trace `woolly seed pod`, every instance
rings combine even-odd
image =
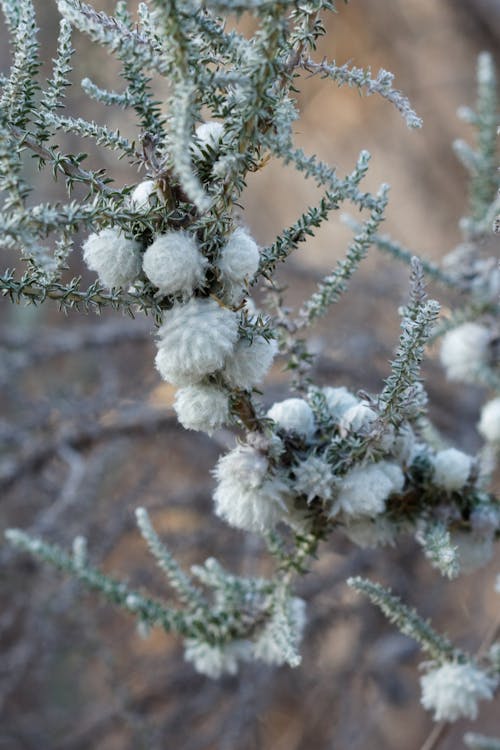
[[[500,443],[500,396],[487,402],[483,407],[481,413],[480,421],[478,425],[478,429],[483,438],[490,443]]]
[[[149,207],[149,200],[156,190],[156,182],[152,180],[147,180],[138,184],[132,192],[129,199],[131,206],[137,210],[147,210]]]
[[[222,307],[213,299],[193,298],[186,303],[177,303],[164,314],[163,323],[159,330],[158,351],[155,362],[157,368],[164,380],[179,386],[191,385],[198,382],[206,375],[221,369],[226,359],[232,352],[238,336],[238,317],[234,312]]]
[[[189,295],[197,288],[203,284],[208,261],[201,253],[193,236],[185,231],[170,231],[157,237],[144,253],[143,264],[144,271],[149,280],[165,295],[180,294]]]
[[[467,382],[475,382],[477,370],[483,365],[488,364],[490,335],[488,328],[476,323],[469,322],[461,325],[445,334],[442,340],[440,358],[449,379]]]
[[[267,412],[267,416],[275,422],[284,430],[288,432],[294,432],[307,440],[313,437],[316,427],[313,411],[309,405],[305,400],[298,398],[291,398],[280,402],[275,403]]]
[[[196,141],[191,144],[191,152],[195,158],[201,158],[202,154],[202,149],[207,146],[216,149],[224,133],[224,127],[222,123],[217,121],[208,121],[198,126],[195,131]]]
[[[267,340],[257,335],[251,342],[246,339],[240,339],[236,345],[234,351],[226,361],[223,373],[225,379],[231,387],[248,390],[255,386],[262,381],[271,366],[277,350],[277,343],[275,339]]]
[[[97,273],[100,281],[109,288],[118,287],[126,287],[137,279],[141,272],[141,244],[134,240],[126,238],[121,230],[113,228],[107,228],[89,236],[83,244],[83,259],[89,269]]]
[[[433,482],[438,486],[448,491],[453,491],[460,490],[466,483],[471,471],[473,461],[472,457],[454,448],[448,448],[437,453],[433,461],[434,467]]]
[[[254,532],[262,532],[270,530],[288,514],[286,502],[288,487],[279,477],[268,473],[269,469],[268,459],[250,446],[239,446],[220,458],[214,470],[214,474],[218,482],[214,495],[216,514],[222,518],[233,527]]]
[[[426,709],[434,711],[434,720],[439,721],[454,721],[462,717],[473,719],[477,718],[478,708],[477,704],[480,699],[491,700],[497,681],[472,663],[446,662],[440,666],[430,670],[420,678],[422,693],[421,703]]]
[[[212,384],[198,384],[179,389],[176,395],[174,405],[179,421],[185,429],[203,431],[211,435],[213,431],[220,428],[229,420],[229,402],[228,393],[222,389]]]
[[[340,490],[332,512],[332,516],[341,511],[348,516],[376,516],[384,511],[386,501],[391,493],[401,491],[404,485],[404,474],[398,465],[385,461],[381,461],[376,463],[363,466],[356,466],[348,472],[341,480]]]

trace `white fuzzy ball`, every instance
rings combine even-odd
[[[233,284],[243,284],[247,281],[251,281],[258,269],[260,256],[258,246],[251,236],[245,229],[240,227],[235,230],[229,238],[225,246],[221,249],[217,263],[219,269],[221,273],[223,281],[227,281]]]
[[[237,343],[233,352],[226,361],[223,374],[226,381],[231,387],[248,390],[262,381],[271,366],[277,350],[277,342],[273,339],[268,341],[260,336],[255,336],[251,342],[246,339],[242,339]]]
[[[175,385],[182,386],[197,383],[206,375],[222,369],[226,359],[232,352],[238,336],[238,317],[234,312],[222,307],[213,299],[193,298],[185,304],[177,303],[163,315],[163,325],[159,328],[158,352],[154,362],[163,379]]]
[[[192,143],[191,148],[192,153],[196,158],[200,158],[202,154],[202,148],[208,146],[215,149],[219,143],[224,133],[224,127],[221,122],[213,121],[208,121],[198,126],[195,132],[196,136],[196,142]]]
[[[312,438],[316,430],[315,418],[312,410],[308,403],[304,400],[299,398],[292,398],[276,403],[267,411],[267,416],[275,422],[281,428],[287,432],[293,432],[308,440]]]
[[[224,426],[229,418],[229,402],[228,393],[215,385],[207,384],[198,384],[184,387],[178,390],[175,398],[174,407],[180,422],[184,428],[194,430],[207,432],[210,436],[216,430]]]
[[[356,406],[359,402],[357,398],[343,386],[341,387],[326,387],[322,389],[329,412],[332,417],[337,420],[349,409]]]
[[[441,451],[437,453],[433,461],[434,472],[433,475],[433,482],[438,486],[448,491],[453,491],[460,490],[465,485],[470,474],[473,462],[472,457],[454,448],[450,448]]]
[[[335,479],[331,465],[322,457],[312,454],[305,459],[298,461],[298,463],[291,468],[294,476],[293,485],[293,491],[297,494],[305,494],[309,503],[316,497],[326,501],[332,498]]]
[[[217,486],[214,494],[215,512],[232,526],[241,529],[254,532],[263,532],[271,529],[288,514],[286,502],[288,487],[281,478],[269,472],[269,464],[267,458],[249,446],[239,446],[231,452],[220,458],[214,470],[214,474],[217,480]]]
[[[486,327],[476,323],[469,322],[461,325],[445,334],[442,340],[440,358],[449,379],[467,382],[474,382],[478,368],[482,365],[487,364],[489,357],[490,332]]]
[[[332,516],[341,511],[347,516],[375,516],[384,511],[387,498],[394,492],[400,492],[404,485],[404,474],[398,465],[385,461],[363,466],[357,466],[352,469],[342,478],[338,495],[332,510]]]
[[[121,230],[113,228],[107,228],[89,236],[83,244],[83,258],[89,269],[97,273],[100,280],[104,285],[110,288],[117,287],[126,287],[137,279],[141,272],[141,244],[134,240],[126,238]]]
[[[421,703],[428,710],[433,710],[435,721],[454,721],[462,717],[473,719],[477,717],[478,709],[477,702],[482,699],[491,700],[497,681],[472,663],[461,664],[454,662],[446,662],[445,664],[429,671],[420,678],[422,692]]]
[[[129,199],[132,207],[137,210],[145,209],[149,209],[149,200],[156,190],[156,182],[152,180],[147,180],[138,184],[132,192]]]
[[[157,237],[144,253],[143,264],[144,271],[149,280],[165,295],[181,293],[185,295],[189,295],[204,282],[206,268],[209,262],[201,253],[193,236],[182,230],[177,231],[170,231]]]
[[[487,402],[483,407],[481,413],[480,421],[478,425],[478,429],[483,438],[487,441],[493,443],[500,443],[500,397],[499,397]]]

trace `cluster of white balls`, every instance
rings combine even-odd
[[[417,533],[418,519],[393,519],[386,514],[389,498],[393,495],[401,495],[409,485],[412,468],[416,461],[426,466],[426,482],[449,498],[450,519],[456,518],[456,493],[474,489],[476,461],[472,456],[454,448],[435,450],[418,440],[409,423],[377,434],[378,458],[366,459],[338,472],[328,455],[328,441],[324,441],[313,410],[307,399],[290,398],[273,404],[266,415],[274,424],[273,440],[249,440],[249,445],[239,445],[220,459],[213,473],[217,481],[214,496],[216,514],[236,528],[259,533],[268,532],[281,522],[305,534],[309,530],[313,506],[342,528],[345,534],[358,546],[365,547],[393,544],[398,533]],[[500,520],[498,512],[486,502],[471,511],[470,518],[471,531],[451,529],[451,544],[456,549],[461,570],[468,573],[487,563],[493,552],[494,534]],[[369,435],[378,417],[375,408],[359,399],[344,387],[319,389],[328,413],[324,417],[334,423],[339,439]],[[486,409],[484,422],[488,423],[488,410],[499,412],[500,399]],[[288,454],[282,459],[288,444]]]
[[[302,531],[308,530],[309,505],[315,500],[320,501],[328,517],[347,523],[361,519],[371,519],[383,513],[390,494],[403,491],[405,476],[400,465],[392,460],[382,460],[354,466],[342,475],[336,475],[326,455],[321,440],[317,438],[318,428],[313,410],[307,400],[300,398],[289,398],[274,404],[267,412],[267,416],[274,424],[275,436],[283,449],[284,443],[292,441],[298,446],[294,460],[280,464],[280,450],[275,440],[266,455],[266,446],[245,445],[237,447],[219,460],[214,473],[217,480],[214,496],[216,513],[234,527],[255,532],[267,532],[282,522]],[[323,388],[322,392],[331,418],[337,422],[339,433],[361,433],[368,430],[377,416],[373,410],[344,388]]]
[[[216,298],[206,296],[207,274],[209,260],[203,253],[195,235],[185,230],[170,230],[156,236],[145,250],[138,240],[127,237],[121,229],[110,227],[89,236],[83,245],[83,257],[88,267],[97,273],[101,282],[109,288],[126,288],[138,281],[149,281],[156,289],[156,298],[173,297],[173,305],[163,313],[162,324],[158,332],[158,352],[154,363],[163,379],[179,388],[174,404],[179,420],[187,429],[202,430],[210,434],[228,421],[230,413],[229,389],[250,390],[260,383],[271,366],[277,350],[276,342],[257,335],[247,338],[240,336],[241,315],[231,308],[242,306],[248,286],[257,272],[260,259],[259,247],[245,228],[239,226],[230,234],[212,262],[218,285]],[[211,122],[199,126],[192,148],[194,158],[201,158],[204,145],[215,148],[223,133],[223,124]],[[155,181],[147,180],[137,186],[129,198],[130,205],[136,210],[147,211],[157,188]]]

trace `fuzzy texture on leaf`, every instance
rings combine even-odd
[[[185,640],[185,648],[184,657],[186,661],[190,662],[198,673],[203,674],[213,679],[218,679],[224,674],[236,674],[238,670],[238,661],[250,658],[250,645],[245,642],[240,642],[236,641],[225,645],[213,645],[190,638]]]
[[[158,332],[158,352],[155,360],[156,366],[163,379],[177,386],[191,385],[198,382],[206,375],[222,369],[226,359],[232,352],[238,336],[238,317],[234,312],[222,307],[213,299],[193,298],[185,304],[177,303],[163,315],[163,323]]]
[[[400,492],[403,488],[405,479],[402,470],[398,465],[385,461],[363,466],[357,466],[352,469],[342,478],[338,495],[332,511],[332,516],[341,511],[347,516],[376,516],[384,511],[387,498],[394,492]]]
[[[220,458],[214,470],[214,475],[218,481],[214,496],[216,514],[236,528],[254,532],[262,532],[270,530],[287,515],[286,501],[289,490],[287,484],[279,477],[269,473],[269,464],[266,457],[250,446],[239,446]]]
[[[438,452],[433,461],[434,468],[433,481],[436,485],[448,491],[456,491],[461,489],[466,483],[471,471],[473,461],[472,457],[454,448],[450,448]]]
[[[130,203],[132,207],[138,210],[149,208],[149,198],[155,193],[157,185],[155,181],[151,180],[146,180],[137,185],[130,195]]]
[[[475,323],[469,322],[461,325],[445,334],[442,340],[440,358],[449,379],[467,382],[475,382],[477,370],[488,362],[489,354],[490,332],[485,326]]]
[[[438,667],[432,669],[420,678],[422,692],[421,703],[428,710],[433,710],[435,721],[454,721],[462,717],[476,719],[478,712],[478,701],[482,699],[491,700],[497,681],[472,663],[461,664],[454,662],[448,662]]]
[[[178,390],[174,402],[174,408],[180,423],[186,429],[203,431],[210,435],[216,430],[224,426],[227,422],[230,414],[228,393],[215,385],[209,384],[199,384],[184,387]]]
[[[340,422],[342,429],[356,432],[368,427],[376,420],[377,416],[376,412],[367,405],[363,403],[358,403],[346,409],[341,418]]]
[[[251,342],[244,338],[238,341],[232,354],[227,358],[223,372],[224,378],[229,385],[235,388],[248,390],[260,383],[264,378],[271,366],[277,350],[277,343],[275,339],[267,340],[260,336],[255,336]]]
[[[97,273],[100,281],[109,288],[127,287],[137,279],[141,272],[142,259],[141,254],[141,244],[134,240],[126,238],[121,230],[113,228],[107,228],[89,236],[83,244],[83,259],[89,269]]]
[[[488,442],[493,443],[500,443],[500,396],[487,402],[483,407],[481,413],[480,421],[478,425],[478,429],[483,438]]]
[[[267,416],[275,422],[281,428],[287,432],[295,433],[307,440],[312,438],[316,430],[314,414],[310,406],[305,400],[298,398],[290,398],[274,404],[267,413]]]
[[[223,279],[236,284],[243,284],[247,281],[251,281],[258,269],[260,256],[258,245],[247,231],[243,228],[239,227],[232,233],[224,247],[221,249],[217,263]]]
[[[291,468],[294,476],[293,488],[296,493],[306,495],[308,503],[316,497],[326,501],[331,500],[333,493],[333,488],[335,480],[331,465],[322,457],[313,454],[298,462]]]
[[[149,280],[165,295],[176,294],[191,295],[194,290],[203,284],[208,261],[202,254],[198,248],[195,238],[187,232],[181,231],[170,231],[157,237],[144,253],[143,264],[144,271]]]

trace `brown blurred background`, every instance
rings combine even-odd
[[[457,582],[445,583],[408,539],[391,551],[361,551],[337,536],[321,547],[319,559],[297,589],[310,606],[301,667],[295,670],[245,665],[238,676],[212,683],[184,664],[178,640],[157,631],[141,638],[132,619],[53,571],[1,545],[0,633],[0,750],[366,750],[417,750],[431,729],[431,720],[419,705],[417,649],[344,585],[346,576],[359,573],[387,583],[466,648],[476,649],[500,607],[492,587],[499,557],[484,570]],[[169,595],[133,524],[133,508],[146,505],[163,537],[186,566],[216,554],[230,568],[250,575],[271,570],[260,541],[230,530],[211,515],[211,467],[232,438],[228,432],[210,438],[181,430],[170,411],[172,392],[154,371],[151,323],[106,312],[101,317],[60,314],[49,302],[40,309],[2,303],[0,307],[0,475],[2,528],[18,526],[69,547],[75,534],[87,535],[92,561],[159,595]],[[467,178],[453,155],[451,141],[471,134],[455,115],[458,105],[475,103],[475,59],[481,50],[497,51],[500,37],[500,0],[354,0],[328,21],[329,33],[317,55],[390,70],[425,122],[422,132],[411,132],[387,102],[313,78],[302,82],[302,118],[296,127],[299,144],[348,172],[362,147],[374,155],[366,187],[374,190],[382,180],[393,185],[385,230],[419,252],[437,260],[460,240],[456,222],[466,209]],[[397,306],[406,298],[407,268],[394,266],[373,250],[352,284],[352,291],[314,333],[314,347],[322,352],[316,372],[317,382],[378,390],[398,336]],[[320,193],[292,171],[273,163],[251,179],[244,197],[244,220],[263,245],[315,201]],[[426,364],[432,414],[440,428],[462,448],[473,452],[480,446],[474,427],[483,393],[473,387],[447,386],[435,361]],[[335,215],[315,239],[298,250],[279,276],[289,287],[289,304],[297,304],[344,253],[348,234]],[[107,110],[87,99],[76,83],[87,74],[100,84],[119,89],[122,83],[107,55],[76,34],[75,87],[68,100],[69,111],[133,134],[133,126],[120,111]],[[57,23],[55,3],[38,1],[44,60],[53,56]],[[140,179],[121,163],[95,150],[90,164],[109,166],[119,185]],[[276,364],[264,394],[267,403],[286,393],[287,379]],[[48,174],[35,175],[40,201],[63,197]],[[480,729],[500,736],[500,724],[493,704],[482,708]],[[466,722],[456,724],[439,747],[449,750],[461,747]],[[4,27],[0,27],[0,63],[9,65]],[[89,150],[92,146],[67,138],[65,149]],[[73,271],[92,281],[75,252]],[[97,8],[110,11],[112,3],[94,0]],[[5,268],[19,261],[5,253]],[[432,289],[446,306],[453,300]]]

